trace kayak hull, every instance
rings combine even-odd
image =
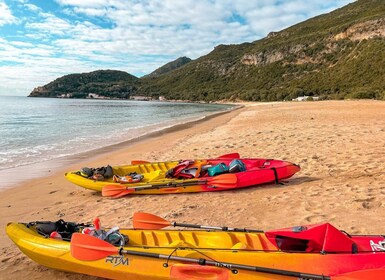
[[[285,252],[279,251],[269,240],[264,233],[192,231],[164,230],[121,230],[121,232],[129,236],[129,242],[123,249],[171,256],[212,259],[224,263],[232,263],[320,275],[341,277],[346,274],[347,279],[372,279],[373,275],[380,279],[385,278],[385,252],[345,253],[334,254]],[[128,255],[121,255],[115,254],[92,261],[82,261],[75,258],[71,255],[69,241],[46,238],[37,233],[33,226],[29,227],[21,223],[9,223],[6,230],[8,235],[24,254],[36,262],[50,268],[112,279],[169,279],[173,270],[197,280],[203,275],[208,279],[296,279],[287,276],[243,270],[239,269],[236,274],[226,268],[203,267],[175,261]],[[366,237],[356,237],[364,242],[374,239],[383,241],[383,236]]]
[[[299,166],[290,162],[279,160],[254,158],[246,159],[240,159],[246,166],[246,171],[233,173],[236,178],[236,182],[233,186],[219,187],[214,184],[204,183],[191,184],[195,181],[216,178],[214,177],[204,176],[192,179],[184,179],[166,178],[166,172],[178,165],[178,161],[144,163],[124,166],[112,166],[113,174],[121,176],[134,172],[142,174],[144,177],[141,182],[125,184],[117,183],[110,178],[100,181],[95,180],[81,176],[79,171],[68,172],[64,175],[70,182],[87,189],[101,192],[104,186],[120,186],[126,188],[136,188],[150,185],[154,185],[154,188],[143,189],[132,192],[135,194],[157,194],[178,193],[218,191],[248,187],[269,183],[276,183],[280,181],[291,177],[300,170]],[[199,160],[193,161],[198,164],[203,164],[215,165],[221,163],[229,165],[232,159],[221,159]],[[173,184],[173,187],[155,187],[161,184]]]

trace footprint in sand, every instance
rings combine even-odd
[[[305,217],[305,220],[310,223],[321,222],[325,220],[326,215],[322,214],[318,214],[316,215],[312,215]]]
[[[303,206],[305,210],[310,212],[311,211],[318,208],[318,204],[316,200],[304,200],[301,202],[301,206]]]
[[[362,205],[363,208],[368,209],[378,208],[382,206],[382,203],[378,201],[372,201],[374,202],[369,201],[367,202],[363,202]]]
[[[376,201],[376,198],[374,197],[368,197],[370,198],[360,199],[355,199],[354,202],[356,202],[360,203],[360,206],[358,207],[361,207],[365,209],[370,209],[377,208],[381,207],[382,203],[380,201]]]
[[[315,191],[308,196],[312,197],[318,197],[320,195],[320,191]]]
[[[2,258],[1,263],[5,263],[9,261],[11,258],[12,257],[8,257],[3,259]]]
[[[41,272],[49,271],[50,269],[46,267],[42,266],[37,266],[33,269],[36,271]]]

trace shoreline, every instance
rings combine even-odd
[[[161,134],[115,150],[93,155],[89,158],[81,158],[61,168],[51,170],[47,176],[34,179],[2,192],[0,199],[0,225],[4,234],[0,236],[0,257],[2,277],[17,279],[28,277],[33,280],[45,277],[53,279],[89,280],[98,278],[52,270],[35,263],[20,252],[4,233],[6,223],[11,221],[22,222],[63,219],[67,221],[88,222],[99,216],[104,227],[117,226],[130,228],[133,213],[139,211],[148,212],[176,222],[251,228],[266,230],[324,222],[328,222],[352,234],[384,234],[385,230],[378,220],[382,215],[385,195],[385,174],[383,170],[385,158],[385,101],[354,101],[285,102],[279,103],[248,103],[242,108],[195,124],[190,127]],[[119,199],[104,198],[100,194],[73,185],[64,178],[64,172],[76,170],[84,166],[98,166],[126,164],[133,160],[161,161],[171,159],[202,158],[219,156],[231,152],[239,152],[242,157],[253,157],[281,159],[300,164],[301,171],[281,185],[272,184],[240,190],[205,193],[132,196]]]
[[[212,129],[223,124],[241,111],[243,107],[237,107],[232,110],[224,111],[211,114],[203,118],[189,122],[188,125],[180,124],[133,139],[91,151],[66,157],[53,166],[52,161],[45,162],[38,168],[43,169],[44,175],[39,174],[28,181],[16,182],[12,187],[1,189],[0,204],[2,208],[11,208],[12,203],[5,203],[9,200],[12,201],[14,196],[22,195],[25,191],[27,195],[32,193],[33,197],[44,196],[50,192],[42,190],[40,186],[44,186],[50,188],[55,187],[56,183],[61,190],[63,185],[76,192],[85,192],[92,195],[101,196],[97,193],[90,192],[74,185],[65,179],[64,174],[70,171],[77,170],[84,166],[90,166],[121,165],[130,164],[131,160],[138,160],[143,159],[156,161],[154,160],[158,159],[151,155],[154,146],[158,150],[163,149],[177,142],[188,134],[195,130],[195,126],[203,126],[205,130]],[[0,226],[4,227],[7,222],[3,219],[12,217],[12,212],[11,215],[0,215]],[[162,142],[166,136],[170,141],[161,147],[155,143]],[[0,234],[0,246],[5,238]],[[33,202],[32,197],[25,197],[25,200]],[[36,208],[43,206],[39,202]],[[126,158],[125,154],[133,155]],[[11,195],[11,199],[6,198]],[[25,167],[29,169],[30,165]],[[143,152],[146,156],[142,156]]]
[[[92,158],[95,154],[100,155],[106,154],[117,150],[124,149],[139,142],[164,135],[171,132],[188,128],[211,119],[245,107],[240,104],[234,104],[234,107],[221,111],[216,112],[200,117],[193,117],[188,119],[181,123],[177,122],[171,124],[152,131],[147,131],[131,139],[98,148],[83,152],[38,162],[0,170],[0,193],[5,190],[12,188],[20,184],[27,182],[32,179],[37,179],[42,177],[49,176],[52,169],[61,169],[65,166],[87,158]],[[25,177],[20,176],[22,173]]]

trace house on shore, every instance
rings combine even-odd
[[[293,101],[318,101],[319,99],[319,97],[317,96],[308,96],[304,95],[306,96],[301,96],[294,99],[291,100]]]
[[[130,96],[131,101],[132,100],[139,101],[148,101],[152,100],[152,98],[147,96]]]

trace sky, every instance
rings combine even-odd
[[[279,31],[307,19],[336,9],[355,1],[353,0],[192,0],[7,0],[0,0],[0,95],[16,95],[27,96],[35,87],[44,85],[65,74],[89,72],[102,69],[122,70],[138,77],[148,74],[164,64],[183,56],[195,59],[210,52],[219,44],[237,44],[254,41],[262,38],[272,31]]]

